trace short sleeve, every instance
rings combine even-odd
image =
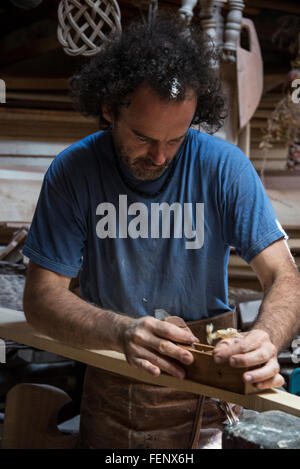
[[[279,239],[283,238],[288,239],[288,237],[277,219],[274,209],[259,177],[250,161],[247,161],[246,165],[242,168],[223,196],[224,196],[223,215],[224,237],[227,244],[235,248],[237,253],[248,263],[260,252],[272,243]]]
[[[72,191],[70,182],[63,172],[59,173],[54,161],[45,176],[32,222],[25,245],[22,253],[34,262],[47,269],[69,277],[76,277],[82,264],[82,260],[86,239],[86,223],[81,211],[78,207]]]

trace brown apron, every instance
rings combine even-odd
[[[139,381],[92,367],[87,367],[82,398],[79,448],[100,449],[185,449],[201,447],[213,436],[220,439],[226,417],[217,400],[204,397],[166,387],[143,383]],[[216,317],[187,323],[194,335],[198,337],[201,343],[206,343],[206,325],[212,322],[215,330],[230,327],[236,327],[236,314],[233,310]],[[235,408],[236,414],[241,409]]]

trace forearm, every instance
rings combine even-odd
[[[135,319],[96,307],[87,303],[64,287],[46,285],[42,288],[36,288],[25,287],[24,300],[24,311],[27,319],[37,330],[66,344],[77,347],[91,349],[108,349],[123,352],[130,364],[140,367],[154,375],[160,374],[161,370],[180,378],[184,377],[185,371],[181,368],[180,363],[189,364],[193,361],[193,355],[181,347],[177,346],[176,342],[189,345],[196,340],[188,329],[180,328],[165,321],[160,321],[152,317],[147,316]]]
[[[117,314],[111,311],[101,309],[88,303],[77,296],[66,288],[55,286],[55,287],[40,289],[32,293],[25,288],[24,301],[24,310],[27,320],[39,331],[69,345],[78,347],[94,349],[107,349],[119,351],[123,351],[121,340],[121,329],[123,324],[131,321],[131,318]]]
[[[295,275],[279,276],[275,279],[271,287],[265,290],[265,295],[260,309],[258,318],[252,329],[262,329],[269,334],[272,343],[274,344],[278,351],[289,345],[290,342],[300,329],[300,276],[296,271]]]

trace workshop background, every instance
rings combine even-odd
[[[178,13],[178,18],[189,24],[196,22],[213,37],[216,44],[222,51],[220,67],[231,108],[228,119],[218,135],[238,145],[251,160],[266,188],[281,224],[289,236],[288,244],[298,266],[300,261],[300,95],[294,90],[294,101],[291,101],[292,83],[300,79],[300,4],[298,0],[247,0],[243,1],[183,0],[142,1],[128,0],[86,2],[97,4],[97,10],[91,7],[88,16],[74,14],[77,24],[70,23],[70,12],[76,3],[85,6],[85,0],[1,0],[0,9],[0,307],[22,311],[22,297],[28,260],[21,253],[30,225],[44,175],[51,162],[60,151],[87,135],[99,130],[97,122],[91,118],[85,118],[74,111],[69,94],[69,79],[110,37],[135,18],[143,18],[146,22],[157,10],[169,10]],[[60,411],[58,422],[62,430],[70,433],[78,431],[80,398],[85,365],[71,360],[10,341],[6,341],[6,363],[0,364],[0,428],[4,421],[6,395],[16,384],[24,382],[50,384],[64,390],[73,400]],[[255,273],[232,249],[228,268],[230,301],[239,308],[239,329],[247,330],[256,318],[262,297],[261,287]],[[295,359],[295,345],[279,354],[282,373],[286,380],[285,390],[300,395],[300,365]],[[75,292],[79,282],[73,281],[71,287]]]

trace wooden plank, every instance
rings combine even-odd
[[[124,355],[118,352],[103,350],[90,350],[71,347],[63,343],[50,338],[35,331],[26,321],[23,313],[5,308],[0,307],[0,337],[43,350],[44,350],[96,367],[145,382],[162,386],[169,386],[179,390],[209,397],[216,398],[241,405],[246,408],[256,410],[260,412],[270,410],[280,410],[300,417],[300,397],[285,392],[277,389],[273,389],[256,394],[250,394],[246,395],[235,393],[210,386],[204,385],[188,379],[181,380],[165,374],[155,377],[144,371],[129,365],[126,360]]]
[[[0,222],[9,222],[31,222],[37,202],[39,194],[41,189],[44,172],[36,171],[13,171],[5,169],[0,169],[0,198],[1,202],[0,207]]]
[[[68,123],[72,124],[79,123],[86,123],[95,124],[95,119],[91,118],[85,117],[74,111],[45,110],[41,109],[10,108],[2,107],[0,109],[0,119],[12,120],[16,122],[20,121],[24,123],[24,120],[27,119],[33,122],[39,122],[43,121],[49,124],[52,123]]]
[[[253,118],[264,119],[268,119],[272,117],[273,109],[262,109],[260,106],[255,112],[253,116]]]
[[[266,130],[267,126],[267,121],[264,119],[252,118],[250,122],[251,128],[260,128]]]
[[[49,94],[39,93],[35,93],[15,92],[11,92],[7,91],[6,96],[7,101],[13,100],[26,101],[44,102],[51,101],[49,102],[69,103],[67,104],[72,103],[70,96],[66,95]]]
[[[271,2],[268,0],[248,0],[247,5],[258,8],[263,9],[268,9],[281,11],[287,13],[291,13],[300,14],[300,6],[298,2],[291,0],[284,0],[286,1],[278,0],[274,0]]]
[[[286,77],[286,75],[281,73],[276,73],[278,74],[266,74],[264,77],[264,88],[263,93],[265,94],[269,92],[273,89],[280,85],[285,81]]]
[[[22,173],[33,173],[35,172],[44,174],[46,172],[53,160],[53,158],[33,158],[5,157],[0,157],[0,175],[2,170],[7,170],[11,173],[15,171],[18,172],[22,171]]]
[[[35,138],[41,140],[51,140],[54,136],[57,141],[75,142],[99,130],[99,126],[95,119],[91,118],[86,118],[73,111],[44,110],[17,108],[6,108],[2,106],[0,109],[0,121],[1,137],[21,138],[23,140]]]
[[[7,91],[6,94],[6,99],[7,107],[12,108],[16,107],[27,108],[39,108],[59,110],[68,110],[73,111],[74,109],[73,104],[71,98],[66,94],[48,93],[29,93],[25,91],[21,92],[11,92]]]
[[[32,156],[37,157],[42,157],[46,158],[51,157],[55,157],[59,153],[69,146],[72,142],[59,143],[46,141],[44,140],[38,141],[34,141],[22,140],[18,141],[9,139],[5,139],[0,138],[0,165],[3,160],[1,159],[2,155],[5,156],[17,156],[28,157]]]
[[[280,93],[270,93],[270,92],[264,95],[263,95],[259,104],[259,108],[265,108],[267,109],[274,108],[282,98],[284,96]]]
[[[7,90],[28,90],[37,91],[42,90],[44,91],[49,90],[64,91],[69,90],[69,81],[65,78],[55,78],[33,77],[29,77],[25,76],[21,77],[17,76],[9,76],[1,75],[1,77],[6,83]]]

